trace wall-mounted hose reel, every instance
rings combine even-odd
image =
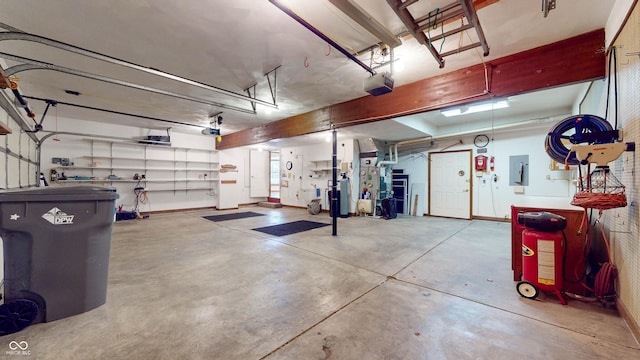
[[[590,145],[595,144],[613,143],[617,141],[619,137],[619,131],[612,128],[610,123],[601,117],[594,115],[581,114],[569,117],[561,121],[551,128],[545,140],[545,147],[546,151],[551,158],[557,162],[569,165],[577,165],[581,162],[576,157],[576,153],[571,150],[573,144],[581,144],[586,143]]]
[[[569,117],[561,121],[552,128],[545,139],[545,148],[550,157],[557,162],[564,163],[566,168],[571,165],[587,165],[587,175],[582,177],[582,167],[578,166],[579,174],[579,191],[575,194],[572,204],[586,208],[593,208],[601,210],[627,206],[624,186],[610,171],[608,164],[621,156],[624,151],[635,151],[635,143],[621,143],[621,131],[612,128],[610,123],[603,118],[593,115],[582,114]],[[590,168],[592,163],[596,163],[596,169],[591,173]]]

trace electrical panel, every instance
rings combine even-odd
[[[520,155],[518,156],[509,156],[509,186],[529,186],[529,155]]]

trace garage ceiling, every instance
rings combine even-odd
[[[6,40],[0,42],[4,69],[33,60],[138,85],[134,88],[49,69],[23,71],[16,74],[20,92],[26,96],[174,121],[185,125],[113,114],[60,104],[56,116],[160,129],[171,127],[174,131],[198,133],[209,124],[211,115],[221,113],[224,119],[221,129],[223,135],[246,129],[364,96],[363,81],[370,74],[266,0],[203,1],[191,2],[167,0],[141,1],[112,0],[107,2],[59,0],[55,1],[24,0],[5,2],[0,6],[0,21],[6,31],[17,30],[41,36],[242,95],[250,94],[266,102],[273,102],[268,81],[276,91],[277,110],[257,103],[255,115],[211,104],[217,103],[253,111],[249,101],[73,53],[32,41]],[[401,37],[402,44],[394,49],[394,78],[396,87],[554,42],[604,27],[615,0],[557,0],[557,7],[544,18],[540,1],[478,1],[484,5],[476,12],[491,50],[486,58],[478,48],[447,57],[444,68],[440,68],[425,46],[406,34],[406,28],[385,0],[352,0],[392,33]],[[576,85],[513,97],[510,109],[446,119],[438,111],[343,129],[340,134],[351,137],[369,136],[392,141],[451,132],[471,126],[485,127],[490,123],[566,115],[585,87]],[[388,65],[377,67],[390,59],[379,48],[365,52],[380,41],[344,14],[328,0],[304,1],[289,0],[281,2],[378,72],[389,71]],[[445,39],[441,51],[449,51],[470,43],[476,32],[472,29]],[[415,4],[417,12],[444,7],[452,0],[422,0]],[[198,102],[145,91],[139,87],[152,88],[204,101]],[[317,137],[274,141],[274,147],[310,141]],[[31,99],[29,104],[39,117],[44,111],[45,102]],[[69,95],[64,90],[73,90],[81,95]],[[45,120],[45,130],[53,123]]]

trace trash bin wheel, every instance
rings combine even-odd
[[[0,305],[0,336],[6,335],[20,331],[32,324],[32,323],[36,318],[38,314],[38,305],[33,301],[26,299],[17,299]]]
[[[530,299],[534,299],[538,296],[539,292],[536,286],[529,282],[525,281],[522,281],[518,282],[516,287],[519,294],[523,297]]]

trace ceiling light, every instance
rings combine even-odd
[[[486,103],[464,106],[442,110],[441,109],[441,114],[447,117],[449,117],[480,112],[492,110],[506,108],[510,106],[507,100],[502,100],[494,103]]]

